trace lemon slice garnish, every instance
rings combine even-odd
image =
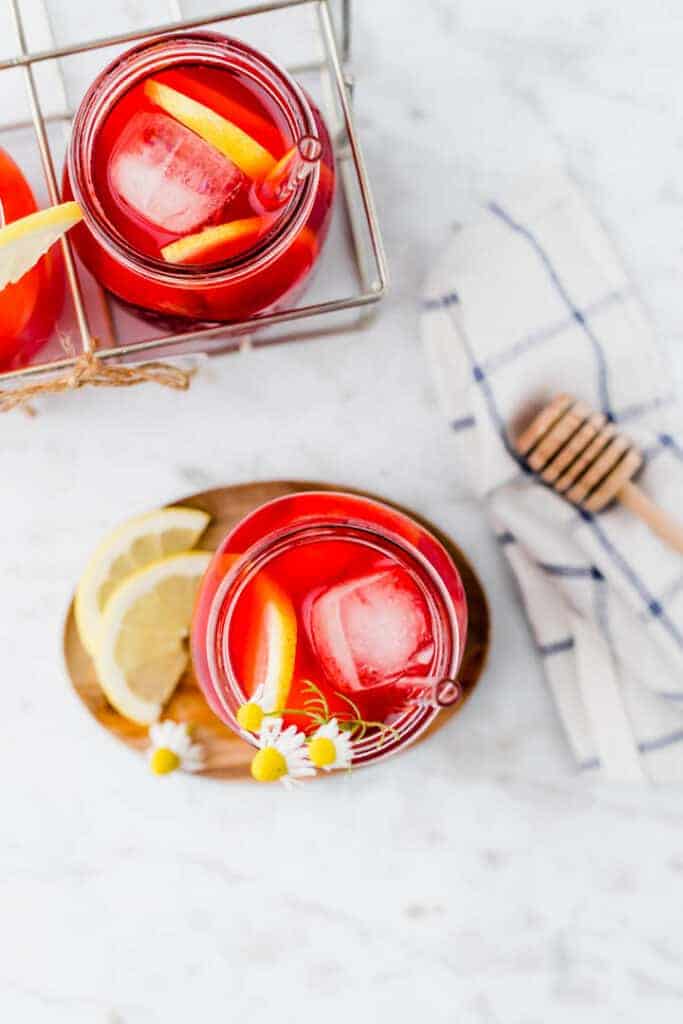
[[[182,507],[169,507],[132,518],[111,532],[99,545],[89,560],[77,589],[75,611],[80,638],[91,656],[97,650],[102,614],[109,598],[117,586],[127,577],[146,566],[167,556],[187,551],[194,547],[209,522],[209,515],[200,510]]]
[[[267,713],[279,712],[284,709],[290,690],[294,671],[297,640],[297,621],[294,607],[289,597],[281,587],[263,572],[254,579],[250,619],[243,642],[245,647],[245,683],[250,693],[260,692],[259,704]]]
[[[198,585],[211,559],[211,553],[195,551],[174,555],[151,564],[124,580],[111,596],[104,611],[95,662],[99,682],[110,703],[126,718],[146,726],[157,720],[189,662],[187,642]]]
[[[238,242],[243,249],[252,245],[264,232],[269,224],[267,218],[256,216],[250,218],[240,219],[206,228],[199,232],[182,238],[161,248],[162,257],[169,263],[180,264],[208,260],[213,250]]]
[[[145,81],[144,90],[146,97],[176,120],[199,136],[228,158],[251,179],[265,176],[275,165],[274,157],[254,139],[231,121],[223,117],[210,108],[174,89],[154,79]]]
[[[82,218],[81,207],[75,202],[68,202],[37,211],[0,228],[0,290],[18,281],[31,269],[59,238]]]

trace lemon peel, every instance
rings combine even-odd
[[[75,202],[67,202],[31,213],[0,228],[0,290],[20,280],[69,229],[81,220],[83,215],[80,206]]]

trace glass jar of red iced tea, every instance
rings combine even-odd
[[[65,173],[65,191],[82,205],[85,220],[71,233],[79,255],[100,284],[126,302],[147,312],[208,321],[243,319],[256,312],[272,310],[295,298],[315,265],[327,230],[336,181],[330,137],[317,109],[297,83],[270,59],[238,40],[206,31],[158,37],[130,50],[107,67],[90,87],[76,114]]]
[[[59,246],[54,246],[27,272],[16,283],[8,285],[0,291],[0,372],[15,370],[26,365],[40,348],[49,340],[63,305],[65,285],[62,256]],[[38,207],[32,191],[20,169],[5,150],[0,148],[0,227],[36,212]]]
[[[353,763],[360,764],[386,756],[416,739],[458,694],[457,680],[467,633],[467,603],[462,581],[449,554],[429,531],[404,514],[368,498],[344,493],[311,491],[279,498],[252,512],[228,534],[217,551],[199,590],[192,630],[193,664],[202,691],[217,716],[255,746],[258,736],[239,727],[238,710],[251,699],[261,701],[264,709],[310,735],[325,715],[346,724],[364,723],[353,730]]]

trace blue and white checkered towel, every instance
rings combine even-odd
[[[427,283],[420,324],[456,446],[456,456],[471,489],[486,503],[493,527],[517,578],[548,681],[579,766],[599,770],[613,780],[683,780],[683,562],[626,509],[616,506],[597,517],[580,512],[524,472],[510,450],[508,430],[528,402],[538,403],[566,390],[609,416],[641,447],[647,461],[638,482],[661,506],[683,518],[683,434],[670,374],[637,296],[602,229],[595,222],[574,185],[562,174],[534,180],[503,203],[489,203],[482,221],[460,231]]]

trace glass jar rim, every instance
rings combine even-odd
[[[199,60],[223,68],[236,68],[256,79],[262,88],[266,88],[288,119],[294,139],[306,135],[318,136],[315,118],[305,93],[286,71],[264,54],[236,38],[208,31],[178,31],[156,36],[128,50],[105,67],[88,89],[75,115],[67,156],[68,173],[74,197],[83,210],[85,224],[100,245],[118,263],[159,285],[205,288],[233,283],[269,265],[293,242],[307,221],[317,192],[321,170],[318,165],[304,180],[282,214],[256,245],[223,262],[206,266],[169,264],[139,252],[115,229],[97,197],[91,168],[97,135],[113,105],[137,82],[160,70]]]
[[[256,541],[237,558],[217,587],[209,608],[204,651],[214,691],[223,711],[236,731],[253,746],[257,746],[257,738],[240,727],[224,693],[225,683],[237,706],[247,699],[231,664],[228,643],[232,615],[246,586],[270,560],[287,550],[296,539],[319,540],[324,532],[332,541],[344,532],[365,535],[367,544],[374,538],[379,550],[396,549],[426,577],[433,593],[421,582],[420,589],[427,602],[434,632],[439,642],[449,641],[448,657],[442,656],[443,665],[438,669],[446,676],[455,677],[460,667],[464,646],[452,597],[436,569],[417,547],[397,533],[359,519],[330,517],[323,514],[277,529]],[[395,752],[415,739],[432,723],[441,708],[426,706],[416,706],[405,710],[392,726],[393,739],[380,738],[378,747],[377,737],[372,735],[354,745],[354,763],[374,762]],[[447,617],[447,632],[435,609],[434,591]]]

